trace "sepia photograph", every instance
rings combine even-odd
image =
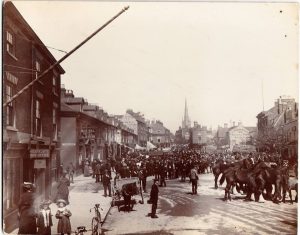
[[[244,235],[298,234],[298,114],[299,92],[299,3],[290,1],[132,1],[47,1],[7,0],[2,2],[2,230],[2,234],[77,235]]]

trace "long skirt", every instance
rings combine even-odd
[[[84,170],[84,175],[85,177],[89,177],[90,176],[89,167],[88,165],[85,165]]]
[[[69,218],[70,217],[64,216],[63,217],[59,219],[58,223],[57,232],[60,233],[65,233],[70,234],[71,232],[71,224]]]

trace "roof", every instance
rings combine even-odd
[[[84,98],[80,97],[64,97],[66,98],[62,98],[62,102],[71,104],[75,104],[84,103]]]
[[[83,105],[83,110],[86,111],[95,111],[99,108],[98,107],[97,105],[86,104],[88,105]]]
[[[243,129],[249,132],[249,130],[245,127],[242,125],[236,125],[238,126],[234,126],[228,129],[228,132],[234,131],[233,130],[238,128],[239,129]]]
[[[61,102],[61,111],[64,112],[78,112],[63,102]]]
[[[257,132],[258,131],[257,127],[244,127],[248,130],[250,131],[248,132]]]
[[[132,110],[127,110],[126,113],[127,113],[134,117],[138,122],[142,122],[142,123],[146,124],[146,122],[143,116],[141,116],[141,114],[133,112]]]
[[[76,113],[81,113],[79,114],[84,115],[86,116],[97,120],[108,125],[112,125],[113,124],[108,121],[106,121],[102,119],[100,119],[90,115],[89,113],[85,112],[80,112],[74,109],[65,103],[63,102],[61,102],[61,112],[70,112],[75,114]],[[132,129],[129,128],[125,126],[122,127],[121,125],[121,128],[122,130],[135,135]]]

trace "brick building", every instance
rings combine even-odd
[[[60,111],[60,76],[65,72],[59,65],[50,71],[31,87],[25,91],[16,99],[7,105],[3,110],[3,212],[5,227],[5,231],[10,231],[16,227],[17,221],[18,202],[22,191],[22,183],[25,181],[35,183],[39,199],[50,198],[52,183],[57,180],[58,174],[57,170],[59,163],[60,121],[58,116]],[[46,47],[12,3],[8,1],[4,3],[3,8],[3,84],[4,102],[8,101],[13,95],[23,88],[44,71],[57,61],[55,59]]]
[[[127,127],[114,116],[110,116],[101,108],[98,105],[90,104],[82,97],[75,97],[72,90],[67,90],[64,88],[61,89],[61,113],[60,117],[61,121],[61,161],[64,167],[68,165],[72,162],[78,171],[79,173],[83,160],[87,158],[91,161],[95,159],[106,161],[109,159],[120,159],[122,153],[122,149],[127,148],[131,145],[134,145],[136,138],[134,131]]]
[[[128,108],[125,115],[119,115],[118,118],[120,120],[129,128],[134,130],[134,132],[137,136],[137,144],[143,147],[146,147],[147,142],[149,139],[149,130],[147,124],[143,115],[139,112],[133,112],[133,110],[129,109]]]
[[[257,147],[259,151],[280,151],[284,158],[292,158],[297,159],[298,151],[298,104],[295,99],[287,96],[281,96],[274,102],[274,106],[269,109],[270,110],[260,112],[257,116],[257,126],[258,130],[257,143]]]
[[[170,147],[172,143],[172,135],[169,129],[166,128],[161,121],[157,120],[152,120],[154,121],[148,122],[149,130],[150,137],[149,138],[150,142],[154,144],[157,147]]]

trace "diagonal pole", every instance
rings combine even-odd
[[[20,95],[29,88],[36,82],[54,68],[67,58],[78,49],[88,41],[94,36],[108,25],[114,20],[127,10],[129,9],[129,6],[126,6],[117,14],[108,21],[93,33],[82,42],[73,49],[68,53],[47,69],[40,75],[15,94],[16,95],[12,96],[10,100],[6,101],[3,105],[3,107],[5,107],[10,103],[13,101]]]

